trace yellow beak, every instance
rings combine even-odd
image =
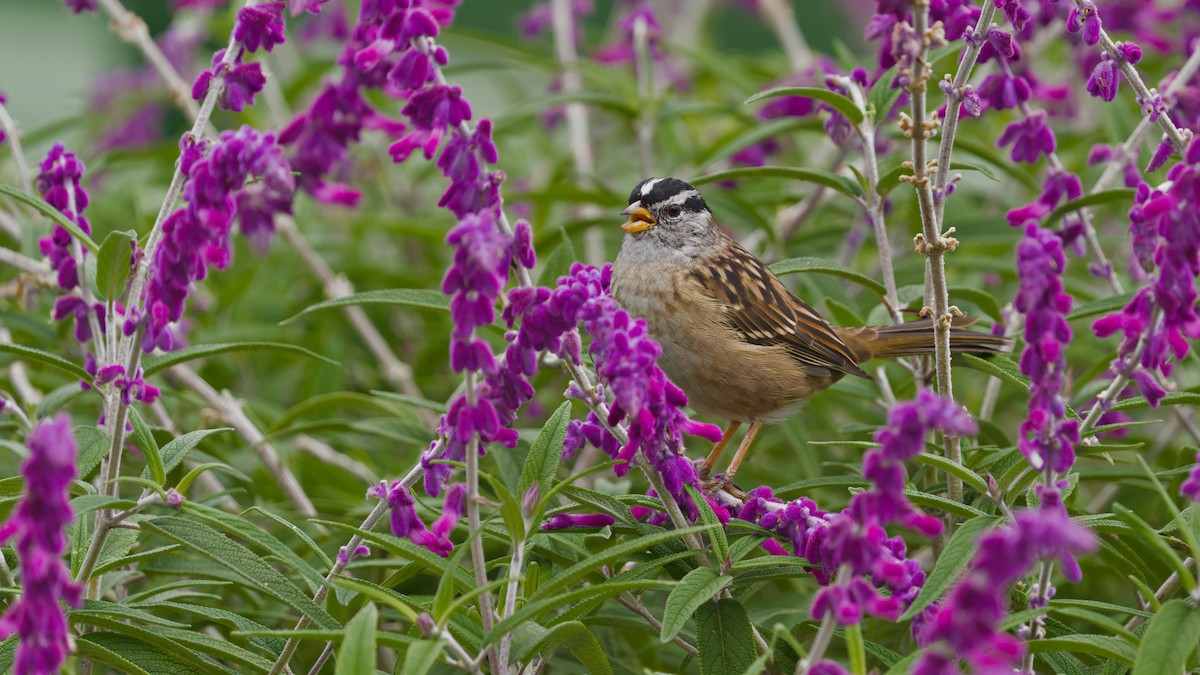
[[[629,220],[620,226],[626,233],[636,233],[644,231],[650,227],[657,224],[656,220],[647,209],[641,206],[627,208],[622,214],[628,216]]]

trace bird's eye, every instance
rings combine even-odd
[[[673,205],[665,208],[665,214],[670,218],[679,218],[682,214],[682,208],[677,205]]]

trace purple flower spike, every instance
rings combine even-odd
[[[181,166],[188,166],[188,181],[184,189],[185,207],[171,214],[163,224],[163,238],[153,254],[145,304],[147,317],[129,317],[126,328],[129,335],[141,319],[147,321],[142,347],[148,352],[155,348],[170,349],[173,345],[169,325],[181,319],[191,282],[205,278],[209,265],[224,269],[230,258],[229,235],[235,218],[239,220],[243,233],[261,245],[273,229],[273,215],[291,212],[291,200],[295,185],[290,169],[272,133],[263,134],[247,125],[236,131],[225,131],[206,157],[196,159],[200,150],[190,143],[182,143]],[[246,184],[249,178],[257,179],[252,184]]]
[[[74,153],[66,152],[62,143],[56,143],[41,163],[37,181],[38,191],[49,204],[57,209],[69,220],[75,223],[86,233],[91,234],[91,225],[82,213],[89,203],[89,196],[80,183],[86,166]],[[51,269],[56,270],[58,287],[68,290],[76,287],[79,282],[79,269],[84,260],[74,258],[75,245],[71,235],[61,225],[55,225],[51,235],[39,240],[39,251],[49,259]],[[87,337],[80,338],[81,343],[90,337],[90,330]]]
[[[261,47],[269,52],[277,45],[285,42],[283,16],[284,2],[275,2],[263,2],[242,8],[238,12],[233,37],[243,45],[248,52],[255,52]]]
[[[79,607],[82,588],[72,584],[70,572],[61,558],[67,544],[65,531],[73,519],[68,490],[76,474],[76,448],[68,415],[60,414],[51,420],[42,422],[28,437],[29,457],[22,465],[21,471],[25,481],[25,493],[9,521],[0,527],[0,543],[16,536],[15,548],[20,559],[22,595],[0,619],[0,640],[15,633],[19,636],[14,665],[15,673],[57,673],[70,649],[71,641],[66,618],[59,601]]]
[[[1071,338],[1071,332],[1065,317],[1071,308],[1072,298],[1063,290],[1062,277],[1066,264],[1061,239],[1032,222],[1026,225],[1026,233],[1018,247],[1017,264],[1021,287],[1014,304],[1025,316],[1025,338],[1027,345],[1020,358],[1021,372],[1030,377],[1031,396],[1028,417],[1020,426],[1019,447],[1032,466],[1039,471],[1048,464],[1056,472],[1067,471],[1075,460],[1074,445],[1080,441],[1077,420],[1066,420],[1066,404],[1062,395],[1066,365],[1064,351]]]
[[[1012,145],[1011,156],[1012,160],[1019,162],[1036,163],[1042,153],[1048,155],[1055,151],[1056,145],[1054,133],[1045,125],[1045,112],[1039,112],[1024,119],[1018,120],[1008,125],[997,142],[997,148]]]
[[[960,657],[972,666],[972,672],[1011,672],[1010,664],[1018,660],[1024,652],[1024,643],[999,629],[1008,607],[1008,587],[1027,573],[1038,560],[1054,559],[1060,563],[1068,580],[1079,581],[1079,569],[1073,555],[1092,552],[1097,546],[1095,534],[1069,519],[1056,488],[1040,489],[1041,508],[1016,511],[1009,527],[991,531],[981,539],[977,556],[970,570],[962,577],[941,607],[934,605],[922,621],[921,642],[936,644],[925,653],[913,673],[958,673],[955,660]]]
[[[567,528],[582,528],[597,529],[611,525],[617,522],[615,518],[606,514],[557,514],[546,521],[540,529],[544,531]]]

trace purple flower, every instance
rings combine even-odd
[[[1022,207],[1008,211],[1006,217],[1011,226],[1021,226],[1032,220],[1038,220],[1051,212],[1059,203],[1079,198],[1082,194],[1082,185],[1080,179],[1074,174],[1051,169],[1043,186],[1043,191],[1035,201]]]
[[[389,486],[386,481],[381,481],[380,485],[368,489],[367,496],[386,500],[391,510],[391,529],[394,536],[408,539],[417,545],[427,549],[442,557],[447,557],[453,550],[453,545],[446,537],[428,530],[416,512],[414,497],[399,480]],[[461,497],[455,517],[457,521],[457,513],[461,513]],[[455,508],[453,504],[448,504],[447,509]]]
[[[1039,112],[1026,118],[1015,121],[1007,126],[997,142],[997,147],[1012,145],[1011,156],[1012,160],[1018,162],[1036,163],[1041,154],[1048,155],[1054,151],[1056,146],[1054,133],[1045,125],[1045,113]]]
[[[1008,587],[1027,573],[1038,560],[1057,559],[1069,581],[1078,581],[1081,576],[1073,555],[1092,552],[1097,546],[1095,534],[1069,519],[1056,487],[1040,490],[1042,505],[1037,509],[1024,509],[1016,512],[1009,527],[994,530],[983,536],[974,563],[949,594],[944,605],[934,608],[921,634],[925,641],[939,643],[923,655],[914,672],[925,673],[958,672],[953,665],[955,657],[966,659],[975,672],[1007,672],[1007,665],[1019,659],[1024,651],[1023,642],[999,630],[999,625],[1008,611]]]
[[[420,90],[410,98],[402,113],[412,121],[412,130],[404,137],[392,144],[388,150],[395,162],[401,162],[408,158],[414,150],[421,149],[426,159],[432,159],[444,136],[447,126],[456,127],[471,118],[471,108],[462,97],[460,88],[435,85]]]
[[[1096,6],[1091,0],[1087,0],[1071,9],[1066,22],[1066,27],[1069,33],[1081,33],[1084,41],[1088,46],[1093,46],[1099,42],[1102,25]]]
[[[640,20],[646,27],[648,48],[652,59],[657,62],[666,58],[659,44],[662,33],[662,29],[650,2],[643,1],[635,3],[630,10],[622,15],[618,23],[620,31],[620,40],[593,53],[593,58],[598,62],[604,64],[620,64],[631,63],[635,60],[634,35],[635,26]]]
[[[66,152],[61,143],[56,143],[41,163],[37,181],[38,190],[47,203],[59,210],[67,219],[75,223],[86,233],[91,234],[91,225],[82,213],[89,203],[89,196],[80,183],[86,166],[74,153]],[[73,237],[61,226],[55,224],[51,236],[39,239],[39,251],[50,260],[51,269],[56,271],[57,284],[68,291],[79,284],[79,269],[84,260],[75,258]],[[81,255],[86,255],[81,246]]]
[[[94,0],[66,0],[65,4],[73,13],[78,14],[82,13],[85,11],[96,11],[97,7]]]
[[[1022,103],[1029,100],[1031,93],[1031,89],[1026,79],[1019,75],[1013,75],[1008,72],[990,74],[976,90],[980,99],[989,109],[1000,110],[1018,107]]]
[[[1164,138],[1156,148],[1146,168],[1146,173],[1152,173],[1164,166],[1174,153],[1174,147],[1172,141],[1168,138]]]
[[[338,563],[344,567],[348,565],[353,558],[370,555],[370,548],[363,544],[359,544],[353,551],[349,551],[346,546],[340,547],[337,556]]]
[[[1087,82],[1086,87],[1088,93],[1109,103],[1114,100],[1119,86],[1119,73],[1117,65],[1105,52],[1093,70]]]
[[[1196,463],[1193,467],[1187,479],[1180,485],[1180,493],[1189,499],[1194,502],[1200,502],[1200,452],[1196,458]]]
[[[1002,11],[1010,23],[1017,32],[1021,32],[1025,30],[1026,24],[1032,16],[1021,4],[1021,0],[997,0],[995,3],[996,7]]]
[[[284,2],[264,2],[244,7],[238,11],[233,34],[234,39],[242,43],[247,51],[254,52],[261,47],[269,52],[277,45],[285,42],[283,16]]]
[[[28,437],[29,457],[22,465],[21,472],[25,481],[25,493],[9,520],[0,529],[0,543],[16,537],[15,548],[21,564],[21,597],[9,607],[0,622],[0,639],[18,634],[14,667],[17,673],[56,673],[70,650],[71,638],[60,600],[79,607],[82,588],[71,583],[70,571],[61,558],[66,546],[66,529],[73,519],[68,490],[76,474],[76,448],[68,415],[60,414],[51,420],[41,422]]]
[[[253,105],[255,96],[265,86],[266,78],[259,63],[245,63],[240,60],[240,55],[231,63],[224,63],[225,49],[214,54],[211,69],[201,72],[195,81],[191,92],[194,99],[199,100],[206,97],[214,79],[223,79],[223,84],[219,96],[219,103],[223,109],[239,112],[247,105]]]
[[[1071,332],[1065,318],[1071,307],[1071,297],[1063,290],[1062,277],[1066,264],[1061,239],[1032,222],[1026,225],[1026,234],[1018,246],[1017,267],[1021,288],[1013,305],[1025,315],[1025,338],[1027,345],[1021,356],[1020,363],[1022,373],[1030,377],[1029,414],[1020,427],[1019,447],[1032,466],[1039,470],[1046,466],[1057,472],[1067,471],[1074,462],[1074,445],[1080,441],[1077,420],[1066,420],[1066,405],[1063,395],[1066,362],[1064,351],[1071,338]]]
[[[576,527],[580,528],[599,529],[614,524],[617,520],[608,514],[559,514],[550,518],[541,526],[540,530],[551,530]]]

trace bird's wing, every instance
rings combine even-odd
[[[764,263],[736,243],[731,242],[730,255],[718,264],[700,267],[691,274],[706,293],[724,307],[726,321],[744,342],[757,345],[784,346],[792,357],[811,375],[828,376],[836,372],[871,378],[857,364],[853,353],[824,319],[811,307],[793,295]]]

